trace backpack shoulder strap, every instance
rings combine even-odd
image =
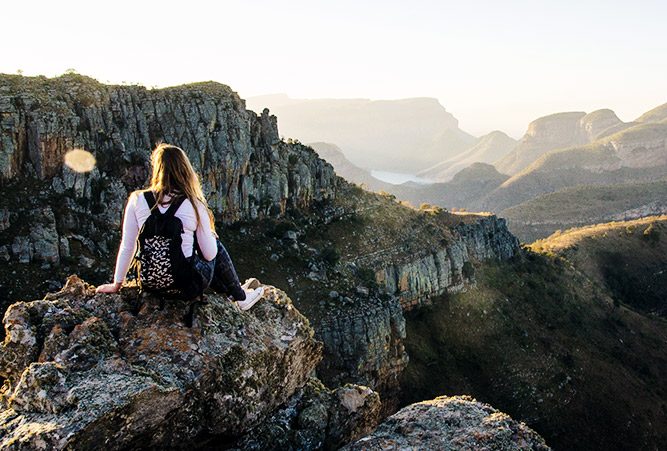
[[[167,211],[164,213],[165,217],[174,216],[176,212],[180,207],[186,198],[185,196],[182,196],[173,201]]]
[[[149,209],[151,212],[151,214],[155,211],[154,208],[156,204],[156,200],[154,195],[152,191],[150,190],[146,190],[148,191],[144,191],[144,197],[148,205]]]

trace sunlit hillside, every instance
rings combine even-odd
[[[564,188],[549,194],[544,194],[502,211],[500,215],[508,220],[509,229],[523,242],[530,243],[541,238],[545,238],[557,231],[599,223],[635,219],[645,216],[667,213],[667,178],[656,181],[614,185],[594,186],[579,186]]]
[[[532,250],[555,253],[570,261],[576,268],[606,289],[615,300],[643,312],[667,316],[667,215],[662,215],[630,221],[612,222],[571,229],[564,232],[558,232],[545,239],[537,241],[531,245]]]

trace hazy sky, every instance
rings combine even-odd
[[[104,82],[128,82],[160,87],[210,79],[228,84],[243,97],[282,92],[294,98],[350,98],[393,99],[411,97],[434,97],[459,120],[462,129],[478,136],[499,128],[518,139],[532,119],[556,112],[613,109],[623,121],[630,121],[644,112],[667,101],[667,2],[642,0],[474,1],[419,0],[403,1],[275,1],[253,0],[221,1],[24,1],[3,2],[0,72],[55,76],[70,68]]]

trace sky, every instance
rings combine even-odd
[[[461,128],[477,137],[497,129],[519,139],[533,119],[557,112],[612,109],[625,122],[667,101],[667,2],[654,0],[619,1],[613,0],[506,1],[490,0],[333,1],[301,0],[173,1],[13,1],[3,5],[2,26],[4,39],[0,42],[0,72],[56,76],[70,69],[103,82],[140,84],[150,87],[163,87],[211,79],[228,85],[244,97],[283,92],[294,98],[347,98],[394,99],[416,97],[434,97],[459,120]]]

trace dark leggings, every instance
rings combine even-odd
[[[245,293],[241,287],[238,277],[230,257],[228,253],[220,241],[216,239],[217,247],[217,253],[215,258],[211,261],[206,261],[200,256],[198,252],[195,252],[192,258],[192,262],[196,271],[200,274],[203,280],[204,288],[208,287],[212,288],[215,292],[224,294],[232,297],[237,301],[245,300]]]

